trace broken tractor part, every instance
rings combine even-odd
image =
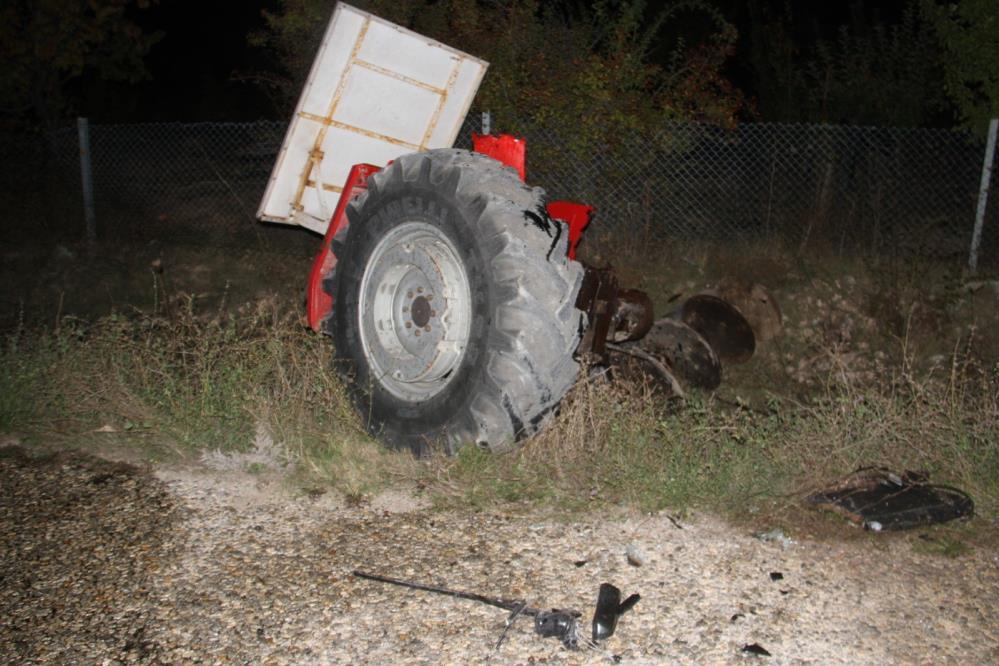
[[[575,610],[558,609],[544,610],[526,605],[526,601],[495,597],[390,577],[358,570],[353,570],[352,575],[365,579],[443,595],[476,601],[510,611],[504,630],[497,642],[496,648],[500,647],[515,619],[522,615],[534,618],[534,632],[540,636],[558,638],[567,649],[579,649],[581,640],[579,622],[582,613]],[[593,619],[593,642],[609,638],[615,631],[618,618],[633,607],[640,599],[639,594],[632,594],[622,604],[620,590],[609,583],[603,583],[600,588],[597,605]]]
[[[676,315],[684,323],[699,333],[708,343],[723,365],[733,365],[746,362],[753,356],[756,346],[755,334],[749,323],[736,307],[719,297],[706,294],[700,294],[687,299],[682,305]]]
[[[684,385],[706,390],[712,390],[718,387],[721,382],[721,363],[715,351],[708,341],[694,329],[682,321],[669,318],[657,320],[648,335],[637,343],[639,347],[656,357],[663,360]]]
[[[602,583],[598,595],[598,599],[592,622],[592,639],[594,643],[611,637],[614,633],[620,616],[635,606],[641,598],[639,594],[632,594],[622,602],[620,589],[609,583]]]
[[[448,453],[467,443],[499,451],[539,431],[578,376],[579,366],[574,358],[583,314],[573,308],[584,268],[566,257],[568,239],[560,223],[545,215],[543,190],[524,186],[514,172],[488,156],[461,150],[444,149],[403,155],[367,179],[366,189],[345,207],[349,223],[334,266],[322,285],[332,299],[332,310],[323,324],[349,381],[348,389],[370,432],[387,444],[422,454],[442,440]]]
[[[607,344],[638,340],[647,334],[652,325],[653,309],[651,301],[647,294],[637,290],[620,288],[612,267],[598,268],[584,264],[584,276],[576,301],[576,308],[587,315],[587,327],[583,332],[576,352],[577,356],[601,364],[607,364],[609,360]]]
[[[807,496],[806,502],[817,508],[829,510],[842,515],[852,522],[874,531],[908,529],[968,517],[974,514],[974,502],[968,494],[956,488],[928,483],[927,475],[914,472],[905,472],[901,476],[881,467],[869,467],[859,469],[826,488]]]
[[[783,328],[782,312],[776,300],[770,292],[761,284],[742,281],[731,278],[725,278],[716,287],[703,293],[716,296],[733,306],[742,314],[753,330],[757,347],[778,336]]]

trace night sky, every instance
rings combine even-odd
[[[151,78],[139,84],[116,86],[115,96],[123,99],[120,108],[101,110],[116,117],[107,120],[178,120],[253,120],[273,115],[266,97],[254,84],[237,79],[262,68],[262,55],[246,45],[246,35],[264,25],[260,12],[276,3],[257,0],[213,0],[207,3],[194,0],[163,0],[141,15],[139,22],[147,31],[163,31],[163,39],[152,48],[146,62]]]
[[[276,117],[276,112],[261,89],[243,78],[266,67],[268,55],[246,45],[246,35],[263,26],[261,10],[277,5],[273,0],[215,0],[209,3],[192,0],[163,0],[142,14],[138,21],[147,31],[163,31],[163,38],[152,49],[146,61],[151,79],[137,84],[90,84],[82,100],[82,112],[101,122],[128,122],[214,120],[242,121]],[[834,35],[839,26],[850,21],[855,4],[847,1],[817,2],[810,0],[792,0],[790,4],[795,18],[796,36],[806,45],[817,33],[827,37]],[[869,18],[892,22],[900,16],[907,0],[865,0],[862,12]],[[750,3],[745,0],[715,0],[716,4],[745,37],[749,32]],[[730,76],[737,86],[752,96],[752,75],[738,53],[729,67]],[[786,0],[759,0],[757,4],[780,11]],[[699,26],[692,23],[688,40],[695,39]],[[649,2],[649,13],[655,12],[660,3]]]

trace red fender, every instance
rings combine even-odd
[[[342,191],[337,206],[331,219],[319,251],[313,262],[306,289],[307,323],[314,331],[319,332],[322,322],[332,310],[332,297],[323,290],[323,279],[333,270],[338,260],[332,250],[332,240],[341,229],[346,229],[348,222],[345,212],[347,204],[366,190],[367,179],[372,174],[377,172],[381,168],[368,164],[357,164],[352,167]]]
[[[568,258],[575,260],[576,256],[576,249],[581,239],[583,233],[590,221],[595,208],[589,205],[567,201],[552,201],[547,204],[547,211],[551,217],[568,225],[569,231],[569,237]]]

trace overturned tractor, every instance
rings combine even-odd
[[[654,322],[652,302],[645,293],[619,286],[613,269],[582,264],[574,252],[594,210],[583,203],[549,201],[543,189],[525,184],[525,142],[509,136],[473,136],[475,151],[451,148],[487,66],[485,62],[341,3],[335,10],[283,144],[258,214],[262,220],[303,226],[324,235],[306,287],[309,326],[333,338],[335,367],[344,375],[369,431],[387,444],[421,453],[440,441],[450,453],[469,443],[497,451],[540,431],[578,377],[582,365],[616,365],[652,377],[674,396],[693,386],[711,390],[720,384],[722,364],[744,362],[753,355],[757,336],[747,316],[780,317],[775,304],[761,288],[746,291],[755,309],[740,305],[722,293],[699,294],[686,300],[670,315]]]

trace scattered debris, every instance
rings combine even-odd
[[[833,511],[870,531],[899,530],[945,522],[974,515],[974,502],[964,491],[948,486],[929,484],[927,474],[908,471],[899,476],[883,467],[869,467],[859,469],[832,485],[808,496],[805,501],[818,508]]]
[[[768,531],[755,533],[753,536],[763,542],[772,542],[779,543],[784,549],[795,543],[794,540],[787,536],[781,528],[775,528]]]
[[[743,645],[742,652],[760,656],[772,656],[771,653],[757,643]]]
[[[626,548],[626,557],[629,564],[636,567],[640,567],[645,563],[647,559],[644,553],[639,549],[637,545],[630,542]]]
[[[574,561],[573,564],[576,568],[580,568],[584,566],[589,562],[585,559],[581,559],[581,560]]]
[[[775,572],[770,572],[769,576],[771,580],[772,581],[776,582],[777,581],[783,580],[784,577],[782,573],[774,571]]]
[[[554,609],[547,611],[530,606],[523,600],[514,600],[451,589],[354,570],[351,575],[361,578],[480,602],[510,611],[504,630],[494,647],[499,648],[516,618],[522,615],[534,618],[534,630],[540,637],[557,637],[566,648],[574,650],[580,648],[580,636],[579,619],[583,613],[575,610]],[[593,648],[597,641],[609,638],[615,631],[618,618],[633,607],[641,599],[639,594],[631,594],[624,602],[620,601],[621,591],[610,583],[603,583],[600,588],[593,621]]]

